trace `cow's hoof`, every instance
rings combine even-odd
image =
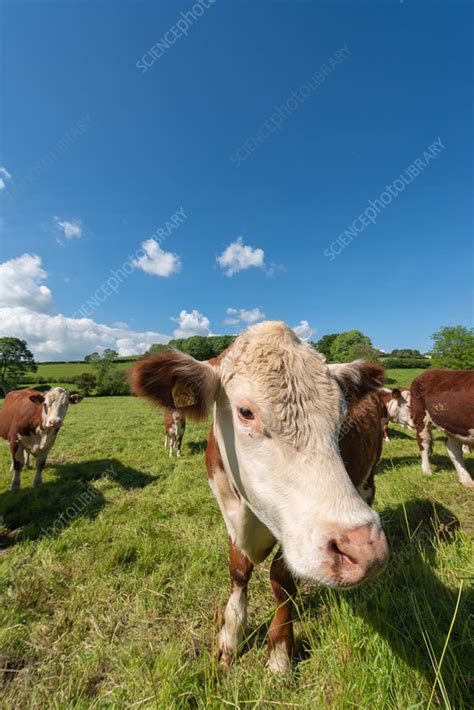
[[[12,493],[13,492],[18,492],[20,489],[20,485],[18,484],[14,485],[11,485],[10,489]]]
[[[470,489],[474,489],[474,481],[472,480],[470,481],[468,481],[462,482],[462,485],[466,488]]]
[[[266,663],[267,668],[274,674],[288,674],[291,669],[291,661],[285,646],[279,645],[275,645],[271,651]]]
[[[432,472],[430,471],[423,471],[422,469],[422,474],[425,476],[432,476]]]
[[[233,656],[231,654],[225,653],[224,652],[220,654],[219,659],[219,665],[223,670],[227,670],[231,665],[233,660]]]

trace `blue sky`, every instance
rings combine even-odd
[[[151,342],[178,334],[235,332],[259,317],[283,320],[315,339],[325,334],[359,327],[383,350],[402,347],[430,348],[430,334],[440,326],[472,323],[472,4],[453,2],[236,2],[203,0],[198,9],[190,2],[3,2],[0,157],[1,248],[0,333],[25,337],[41,360],[79,357],[97,348],[116,345],[123,354],[137,352]],[[418,159],[426,162],[377,214],[375,223],[350,225]],[[126,263],[130,272],[113,291],[102,286]],[[426,150],[438,139],[440,148],[426,161]],[[176,22],[192,11],[185,24],[187,36]]]

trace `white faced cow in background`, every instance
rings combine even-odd
[[[380,398],[386,410],[384,414],[382,422],[383,426],[383,435],[386,442],[390,441],[388,434],[388,422],[394,422],[406,427],[415,428],[411,417],[410,404],[410,389],[406,388],[381,388],[378,392]]]
[[[323,357],[281,322],[265,322],[247,329],[220,357],[202,363],[181,352],[171,351],[141,360],[131,369],[132,390],[165,407],[182,407],[187,415],[199,419],[214,414],[206,457],[210,486],[217,499],[229,533],[232,589],[219,639],[222,664],[229,663],[243,639],[246,628],[247,585],[254,565],[266,559],[277,541],[283,546],[272,562],[270,573],[277,611],[269,633],[269,667],[276,671],[288,671],[293,644],[291,596],[296,592],[292,574],[344,589],[378,575],[385,567],[388,555],[386,539],[378,516],[364,501],[350,480],[337,440],[350,403],[347,436],[365,437],[364,432],[350,422],[350,412],[365,394],[379,387],[384,378],[381,366],[360,361],[343,365],[327,366]],[[373,419],[376,434],[373,446],[366,447],[363,440],[358,448],[356,467],[365,481],[372,474],[370,470],[381,449],[381,408],[377,397],[372,397],[378,408]],[[352,455],[349,448],[346,459],[348,465]],[[364,459],[370,450],[370,462]]]
[[[20,472],[28,460],[28,452],[36,457],[36,472],[33,486],[39,486],[42,481],[42,471],[45,465],[47,457],[54,443],[56,436],[64,421],[69,404],[76,404],[84,398],[78,394],[71,394],[58,386],[44,393],[32,389],[16,390],[7,394],[3,407],[0,412],[0,436],[8,441],[12,459],[12,468],[13,474],[11,488],[14,492],[20,488]]]
[[[463,446],[470,447],[474,442],[474,370],[447,370],[438,369],[426,371],[413,380],[411,387],[411,410],[422,459],[422,472],[426,475],[431,475],[429,455],[432,451],[432,426],[434,425],[447,435],[446,445],[449,456],[456,470],[460,483],[467,488],[474,488],[474,482],[464,464],[463,457]]]
[[[164,414],[165,440],[165,447],[169,453],[169,457],[172,457],[174,448],[176,451],[178,458],[181,454],[182,441],[185,432],[186,422],[185,416],[181,410],[177,409],[170,409],[166,408]]]

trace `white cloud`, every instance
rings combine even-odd
[[[308,340],[315,332],[316,334],[316,329],[313,329],[310,325],[307,320],[301,320],[299,325],[293,327],[294,332],[301,338],[304,340]]]
[[[142,248],[145,252],[144,255],[132,261],[132,265],[136,268],[140,268],[147,273],[163,277],[167,277],[176,272],[180,272],[181,266],[180,256],[163,250],[155,239],[151,238],[142,243]]]
[[[217,257],[217,261],[221,268],[226,269],[225,274],[229,277],[242,270],[252,267],[264,268],[264,251],[259,248],[255,249],[248,245],[244,244],[242,237],[238,237],[236,241],[230,244],[221,255]]]
[[[121,356],[142,354],[154,343],[166,343],[170,337],[152,331],[138,332],[123,328],[111,327],[96,322],[89,318],[75,319],[60,314],[54,315],[43,313],[36,313],[24,307],[0,308],[0,336],[13,336],[26,340],[35,357],[39,360],[70,359],[81,359],[90,352],[107,348],[116,349]]]
[[[173,318],[171,319],[178,323],[178,327],[174,331],[174,338],[185,338],[194,335],[201,335],[205,336],[210,335],[210,322],[208,318],[198,311],[187,312],[186,310],[182,310],[177,318]]]
[[[130,330],[125,323],[118,322],[112,327],[96,322],[89,318],[72,318],[61,314],[53,315],[48,312],[52,304],[52,294],[49,288],[42,284],[47,275],[41,264],[41,258],[34,254],[25,254],[0,264],[0,336],[12,336],[26,340],[35,357],[40,360],[69,359],[80,359],[90,352],[108,347],[115,348],[122,356],[144,353],[152,343],[163,343],[169,341],[169,336],[151,331],[142,332]]]
[[[38,255],[25,253],[21,256],[7,261],[0,264],[0,306],[11,307],[23,306],[34,312],[48,310],[52,303],[52,294],[49,288],[42,284],[47,275],[41,266],[41,259]]]
[[[0,167],[0,190],[2,190],[6,187],[6,183],[5,180],[8,180],[12,178],[11,174],[7,171],[5,167],[1,166]]]
[[[66,239],[70,240],[82,237],[82,226],[81,221],[77,219],[73,219],[69,221],[65,220],[61,220],[59,217],[55,216],[54,219],[57,225],[61,230],[66,238]],[[62,243],[59,239],[59,243]]]
[[[252,324],[264,319],[266,317],[264,311],[259,307],[248,310],[242,309],[228,308],[226,312],[229,317],[224,320],[224,323],[228,325],[236,325],[240,323]]]

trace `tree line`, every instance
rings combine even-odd
[[[431,336],[433,346],[429,356],[424,356],[416,349],[396,349],[388,354],[375,349],[370,338],[359,330],[354,330],[325,335],[316,342],[309,343],[318,351],[323,354],[328,362],[348,362],[359,358],[371,360],[381,359],[386,368],[409,367],[439,367],[453,369],[474,369],[474,329],[459,325],[442,327]],[[126,369],[117,368],[118,352],[112,349],[105,349],[102,354],[95,352],[86,356],[83,361],[93,366],[93,372],[85,372],[70,378],[63,377],[61,381],[70,380],[82,394],[90,394],[95,391],[96,395],[123,395],[130,394]],[[13,337],[1,337],[0,342],[0,395],[4,396],[9,391],[28,381],[38,384],[46,378],[33,377],[27,373],[37,373],[37,365],[26,341]],[[145,355],[165,351],[173,347],[200,360],[206,360],[217,356],[233,342],[235,336],[226,335],[222,336],[193,336],[183,339],[175,339],[166,344],[153,344]]]

